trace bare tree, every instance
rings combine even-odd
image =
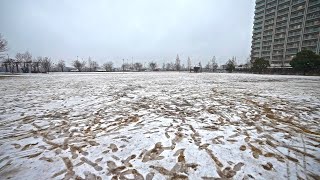
[[[187,61],[188,71],[191,69],[191,60],[189,56]]]
[[[143,66],[142,63],[137,62],[135,63],[134,64],[134,69],[137,71],[141,71]]]
[[[216,61],[216,57],[214,55],[211,61],[212,65],[212,71],[215,71],[218,67],[218,65]]]
[[[0,59],[4,58],[4,52],[7,51],[7,41],[3,38],[1,34],[0,35]],[[10,62],[9,61],[9,57],[8,59],[4,59],[2,63],[2,64],[5,68],[7,73],[8,71],[8,67]]]
[[[164,62],[162,66],[162,71],[165,71],[166,69],[166,64]]]
[[[79,60],[75,60],[75,62],[74,60],[72,64],[80,73],[82,71],[85,66],[86,62],[85,61],[81,62]]]
[[[180,62],[181,62],[179,58],[179,55],[177,54],[175,66],[176,66],[176,70],[179,71],[180,71],[181,67]]]
[[[130,65],[131,64],[126,63],[125,62],[122,66],[123,71],[127,71],[129,69]]]
[[[113,69],[113,62],[109,61],[109,62],[103,64],[104,69],[108,72],[111,72]]]
[[[0,35],[0,57],[3,57],[3,54],[6,50],[7,52],[7,44],[8,44],[6,40],[3,38],[1,34]]]
[[[167,63],[166,66],[166,70],[169,71],[175,70],[175,64],[173,63]]]
[[[41,66],[43,69],[45,73],[50,72],[51,66],[52,66],[52,62],[50,58],[48,57],[43,57],[41,62]]]
[[[90,57],[89,56],[88,61],[89,71],[92,72],[92,71],[96,71],[99,66],[97,62],[90,59],[92,58]]]
[[[19,71],[19,66],[23,61],[23,57],[24,59],[23,54],[19,53],[17,53],[15,57],[16,59],[15,64],[16,62],[16,69],[18,73]]]
[[[34,63],[34,66],[35,72],[39,73],[40,71],[40,65],[43,59],[41,56],[37,57],[36,61],[35,59],[33,63]]]
[[[64,68],[66,67],[65,62],[64,60],[60,60],[57,65],[58,69],[61,69],[61,72],[64,72]]]
[[[3,65],[5,68],[5,72],[8,72],[9,71],[9,67],[10,63],[9,59],[4,59],[2,63],[2,67]]]
[[[155,62],[150,62],[149,65],[150,68],[153,72],[157,67],[157,63]]]
[[[23,57],[23,72],[26,73],[30,72],[30,68],[31,68],[30,66],[32,62],[32,55],[27,51],[22,55]]]

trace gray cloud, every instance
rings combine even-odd
[[[236,56],[242,63],[249,56],[251,36],[253,23],[254,1],[250,0],[150,0],[98,0],[94,1],[74,0],[57,1],[51,0],[44,1],[40,0],[2,0],[0,4],[0,32],[5,36],[9,43],[10,55],[28,50],[35,56],[49,56],[55,59],[64,59],[70,62],[78,56],[85,59],[89,56],[101,63],[108,60],[112,60],[118,65],[122,63],[122,59],[126,59],[143,62],[151,60],[155,60],[160,63],[174,60],[178,53],[184,62],[189,55],[195,64],[201,60],[204,63],[215,56],[220,64],[225,62],[229,57]]]

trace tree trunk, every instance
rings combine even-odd
[[[8,71],[8,64],[7,63],[3,64],[5,65],[5,69],[7,73]]]
[[[18,63],[16,61],[16,66],[17,74],[19,72]]]

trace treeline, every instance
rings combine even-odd
[[[227,62],[225,66],[225,69],[229,72],[244,72],[264,74],[283,74],[294,75],[298,74],[305,75],[320,75],[320,55],[318,55],[314,52],[309,50],[302,50],[295,55],[290,62],[290,66],[288,67],[284,66],[280,67],[270,67],[270,62],[262,58],[253,59],[248,63],[240,66],[236,66],[236,62],[232,59]]]
[[[200,61],[196,66],[191,65],[191,60],[188,56],[187,65],[181,63],[179,56],[177,55],[175,62],[164,63],[161,65],[154,61],[149,62],[143,64],[139,62],[128,63],[124,63],[124,59],[121,67],[114,67],[113,61],[108,61],[101,65],[96,61],[94,61],[90,56],[87,61],[83,60],[75,60],[71,62],[71,67],[67,67],[64,60],[60,60],[56,62],[49,57],[44,57],[40,56],[35,58],[32,56],[30,52],[27,51],[23,53],[17,53],[14,58],[7,57],[3,57],[2,64],[6,72],[17,73],[37,73],[60,72],[72,71],[85,72],[95,72],[99,71],[114,72],[119,71],[130,72],[153,71],[189,71],[195,67],[199,67],[200,71],[208,72],[212,72],[217,69],[218,65],[215,61],[215,56],[203,68]]]

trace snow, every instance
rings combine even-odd
[[[1,179],[78,179],[82,178],[103,179],[152,179],[207,179],[222,178],[245,179],[318,179],[320,167],[320,129],[319,125],[320,115],[320,77],[240,74],[235,74],[159,72],[155,73],[61,73],[39,74],[0,77],[0,175]]]

